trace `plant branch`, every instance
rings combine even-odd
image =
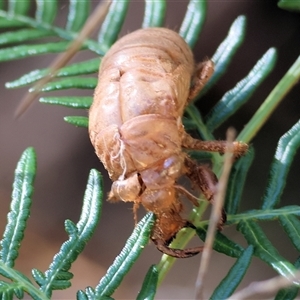
[[[300,79],[300,55],[295,62],[290,68],[284,76],[275,87],[248,123],[238,136],[237,140],[249,143],[257,133],[260,129],[266,122],[276,108],[287,94]]]

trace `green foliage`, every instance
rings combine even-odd
[[[290,239],[295,248],[300,252],[300,238],[299,240],[300,234],[300,222],[298,218],[294,215],[280,215],[279,218],[280,223]]]
[[[24,232],[29,215],[31,203],[31,199],[33,192],[33,184],[35,176],[36,164],[35,152],[32,148],[28,148],[23,154],[19,162],[15,171],[15,179],[13,184],[13,188],[11,206],[11,210],[7,216],[8,222],[1,243],[0,257],[2,262],[9,267],[13,267],[15,260],[18,256],[18,251],[24,236]]]
[[[271,243],[258,224],[252,221],[240,221],[237,229],[242,232],[247,241],[249,245],[254,245],[254,254],[260,258],[260,259],[268,264],[273,268],[280,274],[283,276],[288,276],[293,274],[297,270],[294,266],[280,255],[276,249]]]
[[[64,120],[68,123],[72,124],[78,127],[88,127],[88,118],[83,116],[67,116],[63,118],[65,119]]]
[[[145,7],[144,18],[142,26],[142,28],[153,27],[159,27],[163,26],[164,19],[166,10],[166,2],[165,0],[161,1],[151,0],[145,0]]]
[[[284,135],[283,135],[279,141],[270,171],[270,182],[265,194],[263,201],[262,208],[265,209],[272,208],[279,203],[281,195],[285,186],[286,179],[292,162],[297,150],[300,146],[300,120]]]
[[[119,32],[119,30],[116,30],[121,28],[125,19],[129,3],[129,1],[127,0],[123,0],[125,1],[113,1],[111,5],[110,6],[108,13],[103,23],[98,36],[98,40],[99,44],[102,44],[107,45],[107,49],[117,40]]]
[[[156,290],[158,279],[158,271],[156,265],[152,265],[149,269],[145,277],[141,290],[138,295],[137,298],[137,300],[144,300],[142,299],[149,300],[154,299],[155,293],[156,295]]]
[[[123,279],[130,269],[141,253],[143,249],[148,243],[154,219],[153,214],[149,213],[141,220],[134,230],[132,234],[128,239],[123,249],[119,255],[115,259],[113,263],[107,271],[106,275],[101,279],[100,283],[96,286],[93,297],[96,299],[101,299],[104,297],[110,297],[121,283]]]
[[[89,15],[90,11],[90,3],[89,1],[85,1],[71,0],[70,2],[69,13],[67,22],[66,27],[67,30],[77,32],[82,29]],[[48,5],[51,6],[51,1],[39,1],[42,2],[44,6]],[[56,1],[53,1],[53,5],[56,10],[57,3],[56,5]],[[52,12],[48,14],[54,16],[56,12]],[[47,8],[45,10],[49,8],[47,6]]]
[[[89,60],[82,62],[73,64],[60,69],[56,75],[56,77],[66,77],[70,76],[83,75],[97,72],[99,68],[100,61],[99,57],[94,59]],[[38,70],[35,70],[25,75],[14,81],[6,83],[6,88],[16,88],[25,86],[35,82],[47,75],[49,73],[49,69],[42,69]],[[71,101],[74,98],[70,98]]]
[[[254,149],[235,163],[230,177],[226,199],[226,209],[229,214],[226,225],[236,225],[239,232],[243,235],[249,246],[245,249],[224,234],[217,233],[214,245],[215,250],[228,256],[235,257],[236,261],[213,293],[211,299],[229,297],[235,291],[249,267],[253,254],[283,276],[288,276],[300,267],[300,259],[293,264],[284,258],[273,245],[257,222],[269,222],[278,220],[296,250],[300,251],[299,227],[300,205],[280,206],[281,197],[294,156],[300,144],[299,121],[279,141],[272,165],[261,208],[244,212],[239,209],[243,189],[249,169],[254,158]],[[23,154],[16,169],[12,195],[11,210],[8,215],[8,222],[1,241],[0,262],[0,293],[1,299],[23,298],[25,292],[35,299],[49,299],[54,290],[69,288],[73,275],[69,269],[92,235],[99,220],[103,195],[101,174],[94,170],[90,172],[80,219],[77,224],[67,220],[64,225],[69,238],[62,246],[45,273],[33,268],[32,274],[34,282],[13,268],[18,255],[29,215],[36,167],[35,151],[29,147]],[[53,25],[57,14],[58,1],[37,0],[35,16],[29,17],[31,1],[18,1],[10,0],[6,11],[0,10],[0,28],[7,29],[0,36],[0,61],[5,61],[50,53],[58,53],[64,51],[82,28],[89,15],[91,2],[87,0],[71,0],[65,28],[60,28]],[[204,140],[214,140],[213,131],[233,114],[238,114],[238,109],[248,101],[259,86],[271,72],[275,64],[277,54],[274,48],[269,49],[257,62],[247,76],[226,93],[203,119],[195,104],[225,73],[244,39],[246,27],[246,17],[240,15],[233,23],[227,35],[216,51],[212,58],[215,64],[215,73],[202,91],[186,109],[185,122],[186,128],[196,130]],[[96,40],[86,40],[80,48],[89,50],[99,57],[77,63],[73,63],[60,69],[53,80],[43,87],[43,92],[56,91],[63,89],[94,89],[97,82],[96,78],[86,76],[97,72],[101,58],[117,39],[126,16],[129,2],[113,0]],[[148,242],[153,222],[153,215],[148,213],[136,227],[123,249],[96,287],[88,287],[83,291],[78,291],[76,299],[110,299]],[[279,103],[300,78],[300,57],[269,95],[257,112],[237,138],[248,143],[253,138]],[[189,0],[185,17],[179,30],[180,34],[192,48],[199,37],[206,15],[206,1]],[[142,287],[137,299],[154,299],[157,288],[175,261],[172,257],[163,256],[160,263],[149,268]],[[142,27],[163,26],[167,0],[145,0],[145,11]],[[47,104],[58,105],[87,110],[92,102],[92,97],[43,97],[39,101]],[[25,74],[6,84],[7,89],[30,86],[48,74],[49,69],[37,69]],[[201,220],[208,203],[203,200],[198,208],[193,210],[189,217],[190,221],[197,226],[197,234],[203,241],[206,236],[208,221]],[[193,230],[185,229],[178,233],[177,238],[171,245],[177,248],[185,246],[194,234]],[[88,118],[80,116],[65,116],[64,121],[79,127],[88,127]],[[278,292],[276,299],[294,299],[298,291],[298,285]],[[223,165],[223,157],[216,153],[209,156],[212,160],[214,172],[219,176]],[[280,1],[279,6],[287,8],[293,2],[294,6],[300,1]],[[193,157],[208,158],[201,153],[193,153]],[[49,42],[48,37],[54,38],[56,42]]]
[[[300,1],[298,0],[280,0],[278,3],[278,7],[291,11],[299,12],[300,10]]]
[[[10,283],[0,279],[0,293],[1,299],[13,299],[14,295],[19,298],[23,298],[24,292],[29,294],[33,299],[49,299],[53,290],[70,288],[73,273],[69,272],[72,264],[83,250],[86,244],[90,239],[97,226],[100,216],[103,196],[103,192],[102,176],[95,170],[91,170],[88,181],[84,197],[82,211],[79,221],[76,225],[71,220],[66,220],[65,225],[65,229],[69,237],[68,241],[63,243],[60,250],[54,257],[49,269],[44,273],[36,269],[31,270],[33,277],[39,288],[34,285],[30,279],[16,270],[13,269],[14,263],[18,255],[18,250],[21,244],[26,226],[26,222],[30,213],[30,207],[32,200],[33,183],[36,173],[36,157],[34,149],[28,148],[21,157],[16,169],[13,187],[11,210],[8,216],[8,223],[5,230],[1,244],[0,274],[5,278],[11,281]]]
[[[212,59],[215,65],[214,73],[208,82],[202,90],[196,99],[198,99],[206,93],[218,80],[225,72],[234,56],[234,55],[241,45],[244,39],[245,32],[246,28],[246,16],[239,16],[233,23],[230,28],[227,36],[217,49],[215,53],[212,57]]]
[[[200,33],[205,20],[207,3],[204,1],[190,0],[187,8],[187,12],[186,13],[179,31],[179,33],[185,40],[189,45],[192,48],[195,44]]]
[[[236,243],[231,240],[223,234],[219,232],[217,232],[215,238],[213,248],[214,250],[227,255],[227,256],[234,257],[236,258],[240,256],[243,251],[243,247]],[[207,225],[203,227],[199,226],[196,231],[198,236],[205,242],[207,230]]]
[[[54,257],[53,261],[50,265],[48,270],[44,274],[38,270],[33,269],[32,274],[34,278],[40,287],[40,290],[44,292],[47,297],[50,297],[53,290],[61,289],[65,289],[71,286],[70,280],[73,278],[73,274],[69,272],[72,264],[83,250],[87,242],[91,237],[97,226],[100,215],[103,196],[102,176],[95,170],[91,170],[87,185],[87,188],[85,192],[81,216],[79,222],[76,224],[69,220],[65,220],[65,229],[69,237],[68,241],[63,243],[59,252]]]
[[[232,294],[235,290],[243,278],[250,264],[252,258],[253,252],[253,247],[251,244],[247,249],[246,248],[242,254],[241,254],[227,274],[214,291],[210,299],[212,300],[225,299],[232,295]]]
[[[246,77],[236,84],[236,86],[225,94],[219,102],[213,108],[208,114],[205,119],[207,128],[209,131],[213,131],[228,118],[236,112],[252,95],[259,85],[269,74],[272,70],[275,64],[276,58],[276,51],[274,48],[270,48],[265,54],[257,63]]]

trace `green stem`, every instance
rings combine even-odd
[[[237,138],[237,140],[242,141],[249,143],[265,123],[270,116],[281,101],[292,88],[300,79],[300,55],[295,62],[275,87],[257,111],[249,122],[241,132]]]
[[[28,294],[33,298],[36,299],[45,300],[49,300],[49,298],[40,290],[36,287],[23,275],[19,272],[5,265],[4,263],[0,262],[0,266],[1,272],[5,272],[5,277],[10,279],[14,281],[16,283]]]
[[[39,22],[29,17],[24,16],[20,15],[10,15],[8,12],[0,10],[0,18],[3,18],[8,20],[17,21],[21,22],[24,26],[26,25],[34,28],[39,29],[50,31],[53,31],[53,33],[66,40],[73,41],[78,35],[78,33],[70,32],[61,28],[54,26],[51,25],[44,22]],[[90,50],[100,55],[104,55],[107,50],[107,45],[100,44],[94,40],[88,39],[84,41],[83,45],[87,47]]]
[[[211,132],[208,131],[198,110],[195,106],[194,104],[190,104],[190,105],[186,107],[185,112],[189,115],[189,119],[194,123],[196,127],[198,132],[203,140],[215,140],[215,139]]]

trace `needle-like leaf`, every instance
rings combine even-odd
[[[65,117],[64,118],[64,119],[66,122],[76,126],[77,127],[83,127],[87,128],[88,126],[88,118],[83,116],[67,116]]]
[[[152,265],[149,269],[144,280],[142,287],[136,299],[139,300],[150,300],[154,299],[156,292],[158,280],[158,271],[156,266],[154,265]]]
[[[239,82],[238,82],[234,88],[225,93],[221,100],[215,105],[206,117],[206,125],[209,131],[213,131],[232,115],[244,104],[248,101],[254,92],[263,81],[271,72],[275,64],[277,55],[275,49],[271,47],[264,55],[256,64],[247,76]]]
[[[271,243],[258,224],[252,221],[241,221],[238,226],[238,230],[242,232],[248,243],[254,246],[254,254],[269,265],[281,275],[285,277],[291,276],[295,273],[297,269],[293,265],[280,255],[276,249]]]
[[[144,17],[142,25],[142,28],[153,27],[161,27],[163,24],[164,19],[166,10],[166,1],[164,0],[145,0],[145,8]]]
[[[107,271],[106,275],[103,277],[98,285],[95,289],[95,299],[99,299],[103,297],[110,297],[119,285],[124,277],[128,272],[134,263],[140,255],[143,249],[147,244],[149,240],[152,227],[154,219],[153,214],[149,213],[141,220],[135,228],[132,234],[128,239],[124,247],[121,252],[116,258],[113,263]]]
[[[106,49],[108,50],[109,48],[117,39],[125,18],[127,11],[129,3],[129,0],[117,1],[119,0],[113,0],[111,4],[108,12],[99,32],[98,39],[99,44],[103,44]]]
[[[42,103],[55,105],[59,105],[74,108],[83,109],[87,109],[91,106],[93,99],[92,97],[44,97],[39,100]]]
[[[33,186],[36,170],[36,155],[33,148],[27,148],[22,155],[17,165],[15,172],[15,177],[13,185],[11,208],[7,218],[8,220],[4,233],[3,238],[0,243],[1,247],[0,255],[1,261],[11,268],[15,265],[15,260],[18,256],[21,243],[24,237],[24,233],[26,226],[26,224],[30,214],[30,207],[32,202]]]
[[[190,47],[193,48],[200,34],[203,25],[205,20],[206,15],[207,1],[190,0],[187,9],[184,19],[180,28],[179,33],[185,40]]]
[[[278,204],[282,193],[286,183],[286,179],[292,162],[295,155],[300,146],[300,119],[291,129],[280,138],[273,161],[271,166],[269,178],[269,182],[263,199],[262,208],[264,209],[268,209],[272,208]]]
[[[40,286],[40,288],[49,298],[51,295],[53,290],[60,289],[65,289],[71,285],[70,281],[74,275],[69,272],[72,264],[83,250],[86,244],[91,237],[99,221],[101,211],[103,194],[103,183],[101,174],[95,170],[91,170],[88,181],[84,197],[84,201],[82,211],[79,222],[76,224],[69,220],[65,221],[65,229],[69,236],[68,241],[64,242],[59,252],[54,257],[53,261],[44,275],[40,271],[36,270],[33,271],[33,275]]]
[[[228,273],[223,279],[214,291],[210,298],[210,300],[226,299],[233,294],[233,293],[243,278],[250,264],[252,258],[253,252],[253,246],[249,246],[242,254],[237,260]]]

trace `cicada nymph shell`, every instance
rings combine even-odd
[[[184,227],[194,227],[191,223],[181,217],[182,205],[179,196],[183,194],[197,205],[191,194],[177,184],[178,179],[185,175],[198,186],[210,202],[214,195],[212,187],[217,181],[212,171],[192,161],[182,149],[194,149],[224,153],[226,149],[226,141],[202,141],[194,139],[185,132],[182,122],[182,118],[185,106],[201,90],[212,74],[214,66],[212,61],[208,60],[196,65],[191,50],[184,40],[174,31],[164,28],[149,28],[135,31],[125,36],[116,42],[102,59],[99,74],[99,79],[94,96],[94,100],[89,113],[89,135],[97,155],[107,170],[113,182],[109,200],[114,201],[120,200],[133,202],[135,210],[140,204],[148,211],[153,212],[157,217],[151,237],[159,250],[169,255],[182,258],[192,256],[200,252],[202,247],[182,250],[170,248],[169,245],[176,233]],[[247,151],[247,145],[239,142],[234,143],[236,157],[242,155]],[[221,223],[225,221],[226,215],[220,213]]]

